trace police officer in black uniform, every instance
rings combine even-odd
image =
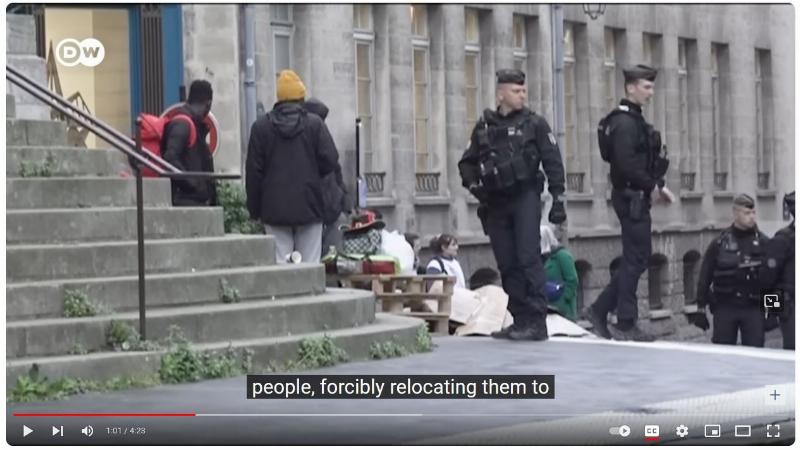
[[[712,343],[736,345],[739,331],[741,334],[741,343],[746,346],[763,347],[765,339],[764,314],[760,306],[763,283],[759,279],[760,268],[765,260],[768,237],[758,230],[756,223],[755,203],[752,197],[742,193],[734,199],[734,222],[730,227],[724,230],[718,238],[711,242],[704,256],[698,281],[697,296],[698,312],[687,315],[689,321],[704,330],[708,329],[709,323],[705,313],[705,306],[709,305],[713,318],[713,328]]]
[[[659,132],[646,122],[642,114],[642,107],[648,104],[653,92],[657,71],[649,66],[638,65],[623,71],[626,96],[615,109],[601,121],[598,130],[598,137],[602,158],[610,163],[610,174],[613,188],[611,198],[614,209],[620,222],[623,253],[620,266],[594,304],[584,310],[584,316],[592,323],[595,333],[607,339],[613,337],[607,323],[607,315],[616,308],[618,321],[614,329],[614,338],[620,340],[653,341],[654,337],[637,327],[638,307],[636,292],[640,277],[646,269],[651,253],[651,196],[655,190],[657,201],[671,202],[674,198],[665,187],[664,178],[669,162],[664,155]]]
[[[540,257],[539,229],[541,217],[541,194],[544,184],[544,176],[539,169],[540,163],[546,173],[553,202],[549,217],[550,223],[561,224],[567,219],[561,195],[564,191],[564,169],[556,141],[546,120],[528,109],[524,72],[517,70],[499,70],[497,74],[497,110],[486,109],[472,131],[470,143],[459,164],[462,183],[481,202],[479,213],[485,232],[489,235],[493,251],[501,273],[503,288],[509,296],[509,308],[515,324],[491,335],[496,338],[541,341],[548,339],[546,323],[547,304],[544,292],[545,276]]]
[[[762,284],[767,287],[780,289],[783,295],[781,299],[783,307],[778,317],[783,338],[783,348],[794,350],[795,346],[795,264],[795,227],[794,216],[795,192],[784,195],[784,207],[792,217],[792,222],[787,226],[777,231],[767,246],[766,255],[766,264],[762,265],[761,278]]]

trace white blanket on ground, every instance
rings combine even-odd
[[[493,285],[488,285],[474,291],[455,287],[452,298],[450,320],[464,324],[457,328],[455,334],[459,336],[472,335],[488,335],[514,323],[513,318],[507,310],[508,297],[501,287]],[[547,317],[548,336],[557,336],[580,337],[592,335],[586,330],[559,314],[551,312]],[[431,290],[433,292],[441,292],[441,283],[435,283]],[[430,302],[432,307],[435,308],[435,302]]]

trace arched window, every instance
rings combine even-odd
[[[578,317],[582,319],[582,311],[587,299],[589,298],[590,281],[592,268],[591,264],[584,260],[579,260],[575,262],[575,266],[578,277],[577,304]]]
[[[648,273],[648,293],[649,305],[651,310],[664,309],[663,296],[664,282],[668,261],[664,255],[660,254],[655,254],[650,257]]]
[[[701,254],[695,250],[693,250],[686,253],[683,258],[683,287],[684,305],[696,304],[697,298],[696,299],[697,294],[696,290],[700,267]]]

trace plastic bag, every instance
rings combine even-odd
[[[380,253],[386,255],[396,258],[400,265],[400,274],[414,274],[414,251],[410,244],[406,241],[405,237],[397,231],[389,232],[383,229],[381,232],[381,244]]]

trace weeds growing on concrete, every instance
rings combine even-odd
[[[230,286],[226,279],[221,279],[219,283],[220,287],[219,291],[220,299],[223,303],[238,303],[240,300],[240,293],[238,288]]]
[[[115,351],[149,351],[161,349],[161,345],[153,341],[142,340],[140,335],[136,329],[126,322],[118,320],[112,320],[106,334],[107,338],[107,342]]]
[[[230,347],[220,352],[202,352],[191,349],[190,344],[178,327],[170,327],[169,350],[162,355],[159,376],[162,382],[169,383],[177,383],[207,379],[230,377],[247,373],[252,367],[253,350],[247,349],[236,350]]]
[[[410,352],[401,344],[394,341],[386,341],[382,343],[378,342],[373,342],[370,347],[370,357],[373,359],[384,359],[407,356]]]
[[[64,317],[70,318],[81,317],[89,317],[94,316],[98,313],[98,309],[89,299],[85,293],[75,290],[66,290],[64,298]]]
[[[52,156],[48,155],[44,161],[21,161],[20,164],[19,176],[24,178],[33,177],[51,177],[55,169],[55,162]]]
[[[147,387],[157,385],[159,381],[157,375],[143,375],[115,377],[105,381],[96,381],[77,378],[63,378],[51,383],[47,378],[40,375],[38,365],[34,364],[27,374],[17,378],[16,385],[7,395],[7,402],[23,402],[53,400],[63,399],[68,396],[89,392],[104,392]]]
[[[224,223],[224,227],[225,233],[254,234],[264,234],[264,229],[258,222],[251,220],[246,205],[246,196],[241,183],[229,182],[217,182],[217,193],[218,205],[223,207]]]
[[[349,358],[346,352],[341,348],[336,345],[332,338],[327,335],[321,338],[306,338],[301,341],[298,351],[298,359],[288,361],[286,365],[286,370],[304,370],[332,366],[341,362],[347,362]]]
[[[432,338],[430,334],[426,325],[423,324],[418,327],[417,331],[416,340],[416,350],[419,352],[430,352],[433,348],[433,343]]]

